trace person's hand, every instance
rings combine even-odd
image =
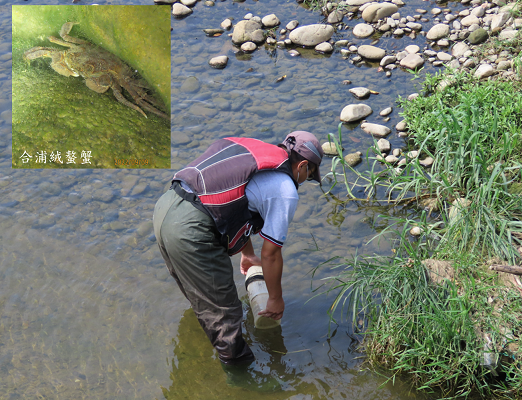
[[[246,275],[249,268],[254,265],[261,266],[261,258],[252,253],[253,254],[244,255],[246,254],[242,253],[240,264],[240,270],[243,275]]]
[[[258,315],[270,318],[274,320],[278,320],[282,318],[285,307],[284,301],[282,297],[275,299],[268,299],[266,308],[258,313]]]

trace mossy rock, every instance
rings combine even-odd
[[[468,40],[472,45],[479,44],[487,40],[489,36],[488,32],[482,28],[478,28],[469,35]]]

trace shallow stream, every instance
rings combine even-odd
[[[204,28],[218,28],[222,20],[231,16],[237,21],[249,12],[261,16],[276,12],[283,25],[296,18],[301,25],[322,22],[324,17],[292,1],[218,1],[213,8],[198,2],[189,18],[171,20],[172,92],[171,170],[122,169],[12,170],[11,145],[11,65],[22,65],[11,45],[11,5],[63,4],[63,1],[0,1],[0,398],[127,399],[402,399],[421,398],[401,384],[380,386],[386,379],[365,369],[358,347],[361,337],[355,333],[350,321],[337,314],[338,324],[329,324],[328,311],[334,294],[314,296],[323,279],[340,272],[324,266],[312,274],[314,268],[333,257],[390,252],[391,244],[385,241],[367,243],[382,222],[377,216],[388,211],[381,207],[364,207],[355,203],[341,204],[332,197],[325,197],[319,186],[307,182],[300,190],[300,201],[283,254],[285,261],[283,284],[286,307],[281,328],[273,331],[255,331],[249,311],[238,256],[232,260],[237,268],[235,277],[241,298],[245,301],[245,336],[257,357],[259,372],[278,377],[283,383],[282,391],[268,392],[230,386],[217,358],[187,303],[168,273],[156,245],[151,222],[154,203],[167,188],[173,174],[217,138],[229,136],[255,137],[276,144],[293,130],[309,130],[326,142],[328,133],[336,133],[341,109],[351,103],[365,102],[375,110],[368,120],[392,127],[402,119],[394,101],[418,90],[413,74],[395,69],[389,79],[374,65],[354,66],[337,51],[327,56],[304,50],[302,57],[291,57],[286,49],[262,48],[249,55],[238,53],[226,33],[218,37],[206,37]],[[366,151],[374,141],[355,124],[343,127],[345,152]],[[424,46],[424,38],[379,39],[377,47],[398,51],[413,43]],[[413,15],[416,8],[432,9],[436,2],[413,0],[400,9],[401,15]],[[356,100],[347,90],[360,85],[380,93],[365,101]],[[225,53],[231,60],[224,70],[210,69],[208,59]],[[369,44],[377,38],[354,39],[348,29],[335,33],[335,39],[346,39],[358,44]],[[99,1],[100,6],[122,4],[151,5],[152,1]],[[389,106],[395,107],[387,123],[379,115],[379,111]],[[395,132],[388,138],[394,148],[405,145]],[[40,63],[50,80],[64,79]],[[74,101],[95,101],[96,93],[87,93]],[[343,188],[339,186],[332,193],[344,200]],[[330,170],[328,158],[321,168],[323,175]],[[262,241],[256,237],[253,245],[259,250]],[[359,20],[346,21],[352,28]],[[342,85],[343,80],[352,80],[352,85]],[[427,64],[424,71],[436,72]],[[74,143],[73,133],[66,140]]]

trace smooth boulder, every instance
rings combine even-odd
[[[246,42],[262,43],[264,40],[264,34],[262,30],[262,25],[256,21],[248,20],[242,20],[237,23],[234,29],[232,36],[232,42],[235,44],[240,45]],[[259,33],[262,33],[260,38]]]
[[[427,40],[438,40],[443,38],[449,35],[450,31],[450,29],[449,25],[445,24],[436,24],[429,30],[426,36]]]
[[[375,137],[377,137],[381,138],[386,136],[391,133],[391,129],[383,125],[372,123],[363,123],[362,125],[361,123],[361,128],[367,133]]]
[[[292,42],[297,45],[310,47],[318,45],[320,43],[328,41],[332,36],[334,32],[334,28],[330,25],[318,24],[312,24],[299,27],[295,29],[290,33],[289,38]]]
[[[385,50],[379,48],[374,46],[368,45],[363,45],[358,48],[358,54],[363,57],[372,60],[381,60],[386,55]]]
[[[364,118],[372,113],[372,109],[368,105],[360,103],[361,104],[351,104],[343,108],[341,112],[340,119],[343,122],[352,122],[360,120]]]
[[[398,11],[398,7],[394,3],[383,3],[371,4],[364,9],[362,13],[362,18],[367,22],[376,22],[380,19],[383,19],[390,16]]]

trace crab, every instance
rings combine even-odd
[[[63,76],[83,77],[88,88],[98,93],[104,93],[110,88],[119,102],[139,112],[144,116],[147,117],[143,109],[166,119],[171,119],[168,115],[156,108],[162,108],[160,103],[146,92],[147,86],[133,77],[133,71],[115,55],[87,41],[68,35],[76,23],[67,21],[62,27],[59,33],[62,39],[50,36],[49,41],[69,48],[64,50],[48,47],[33,47],[25,52],[23,58],[30,63],[30,61],[41,57],[47,57],[52,59],[50,67]],[[128,92],[136,104],[129,101],[122,95],[122,87]]]

